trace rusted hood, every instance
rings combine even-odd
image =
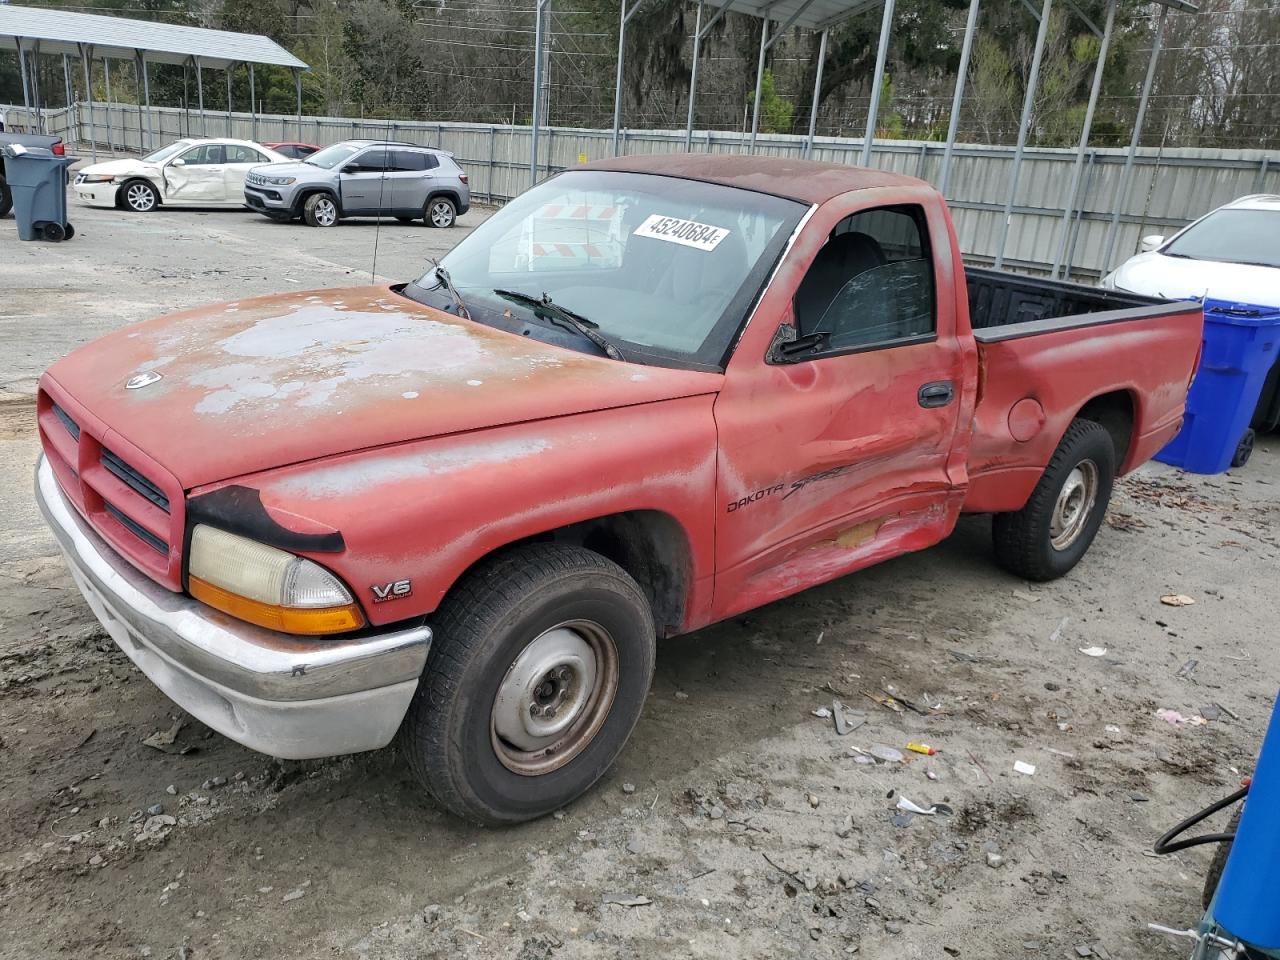
[[[275,467],[373,447],[494,426],[715,392],[722,376],[623,363],[561,348],[457,318],[403,298],[388,287],[377,286],[262,297],[195,309],[132,325],[86,345],[53,365],[47,375],[95,416],[171,471],[186,489]],[[161,379],[130,390],[125,383],[140,373],[159,373]]]

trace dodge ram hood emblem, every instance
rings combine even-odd
[[[126,381],[125,387],[130,390],[142,388],[154,383],[162,379],[162,374],[152,371],[147,371],[133,376]]]

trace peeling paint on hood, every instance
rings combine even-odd
[[[188,488],[276,467],[378,446],[507,424],[715,392],[723,379],[717,374],[641,366],[588,355],[467,321],[402,298],[387,286],[269,296],[198,308],[134,325],[97,340],[54,364],[48,374],[106,424],[164,465]],[[162,374],[161,380],[140,389],[125,390],[127,379],[148,370]]]

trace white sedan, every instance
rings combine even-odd
[[[74,178],[73,189],[78,200],[93,206],[122,208],[138,212],[150,212],[162,204],[200,206],[230,205],[244,206],[244,175],[254,166],[291,160],[255,142],[231,139],[182,139],[139,159],[128,158],[93,164],[82,169]]]
[[[1157,235],[1142,237],[1142,252],[1134,256],[1102,280],[1103,287],[1170,299],[1213,299],[1264,306],[1280,306],[1280,197],[1268,194],[1242,197],[1216,209],[1169,238]]]

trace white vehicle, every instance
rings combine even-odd
[[[131,158],[103,162],[84,167],[75,178],[73,188],[79,201],[98,207],[118,207],[138,212],[150,212],[162,204],[198,206],[230,205],[243,207],[245,174],[253,167],[292,160],[252,141],[229,139],[182,139],[139,159]]]
[[[1280,306],[1280,195],[1254,195],[1242,197],[1216,209],[1169,238],[1157,235],[1142,237],[1142,251],[1101,280],[1102,287],[1169,299],[1207,298],[1263,306]]]

